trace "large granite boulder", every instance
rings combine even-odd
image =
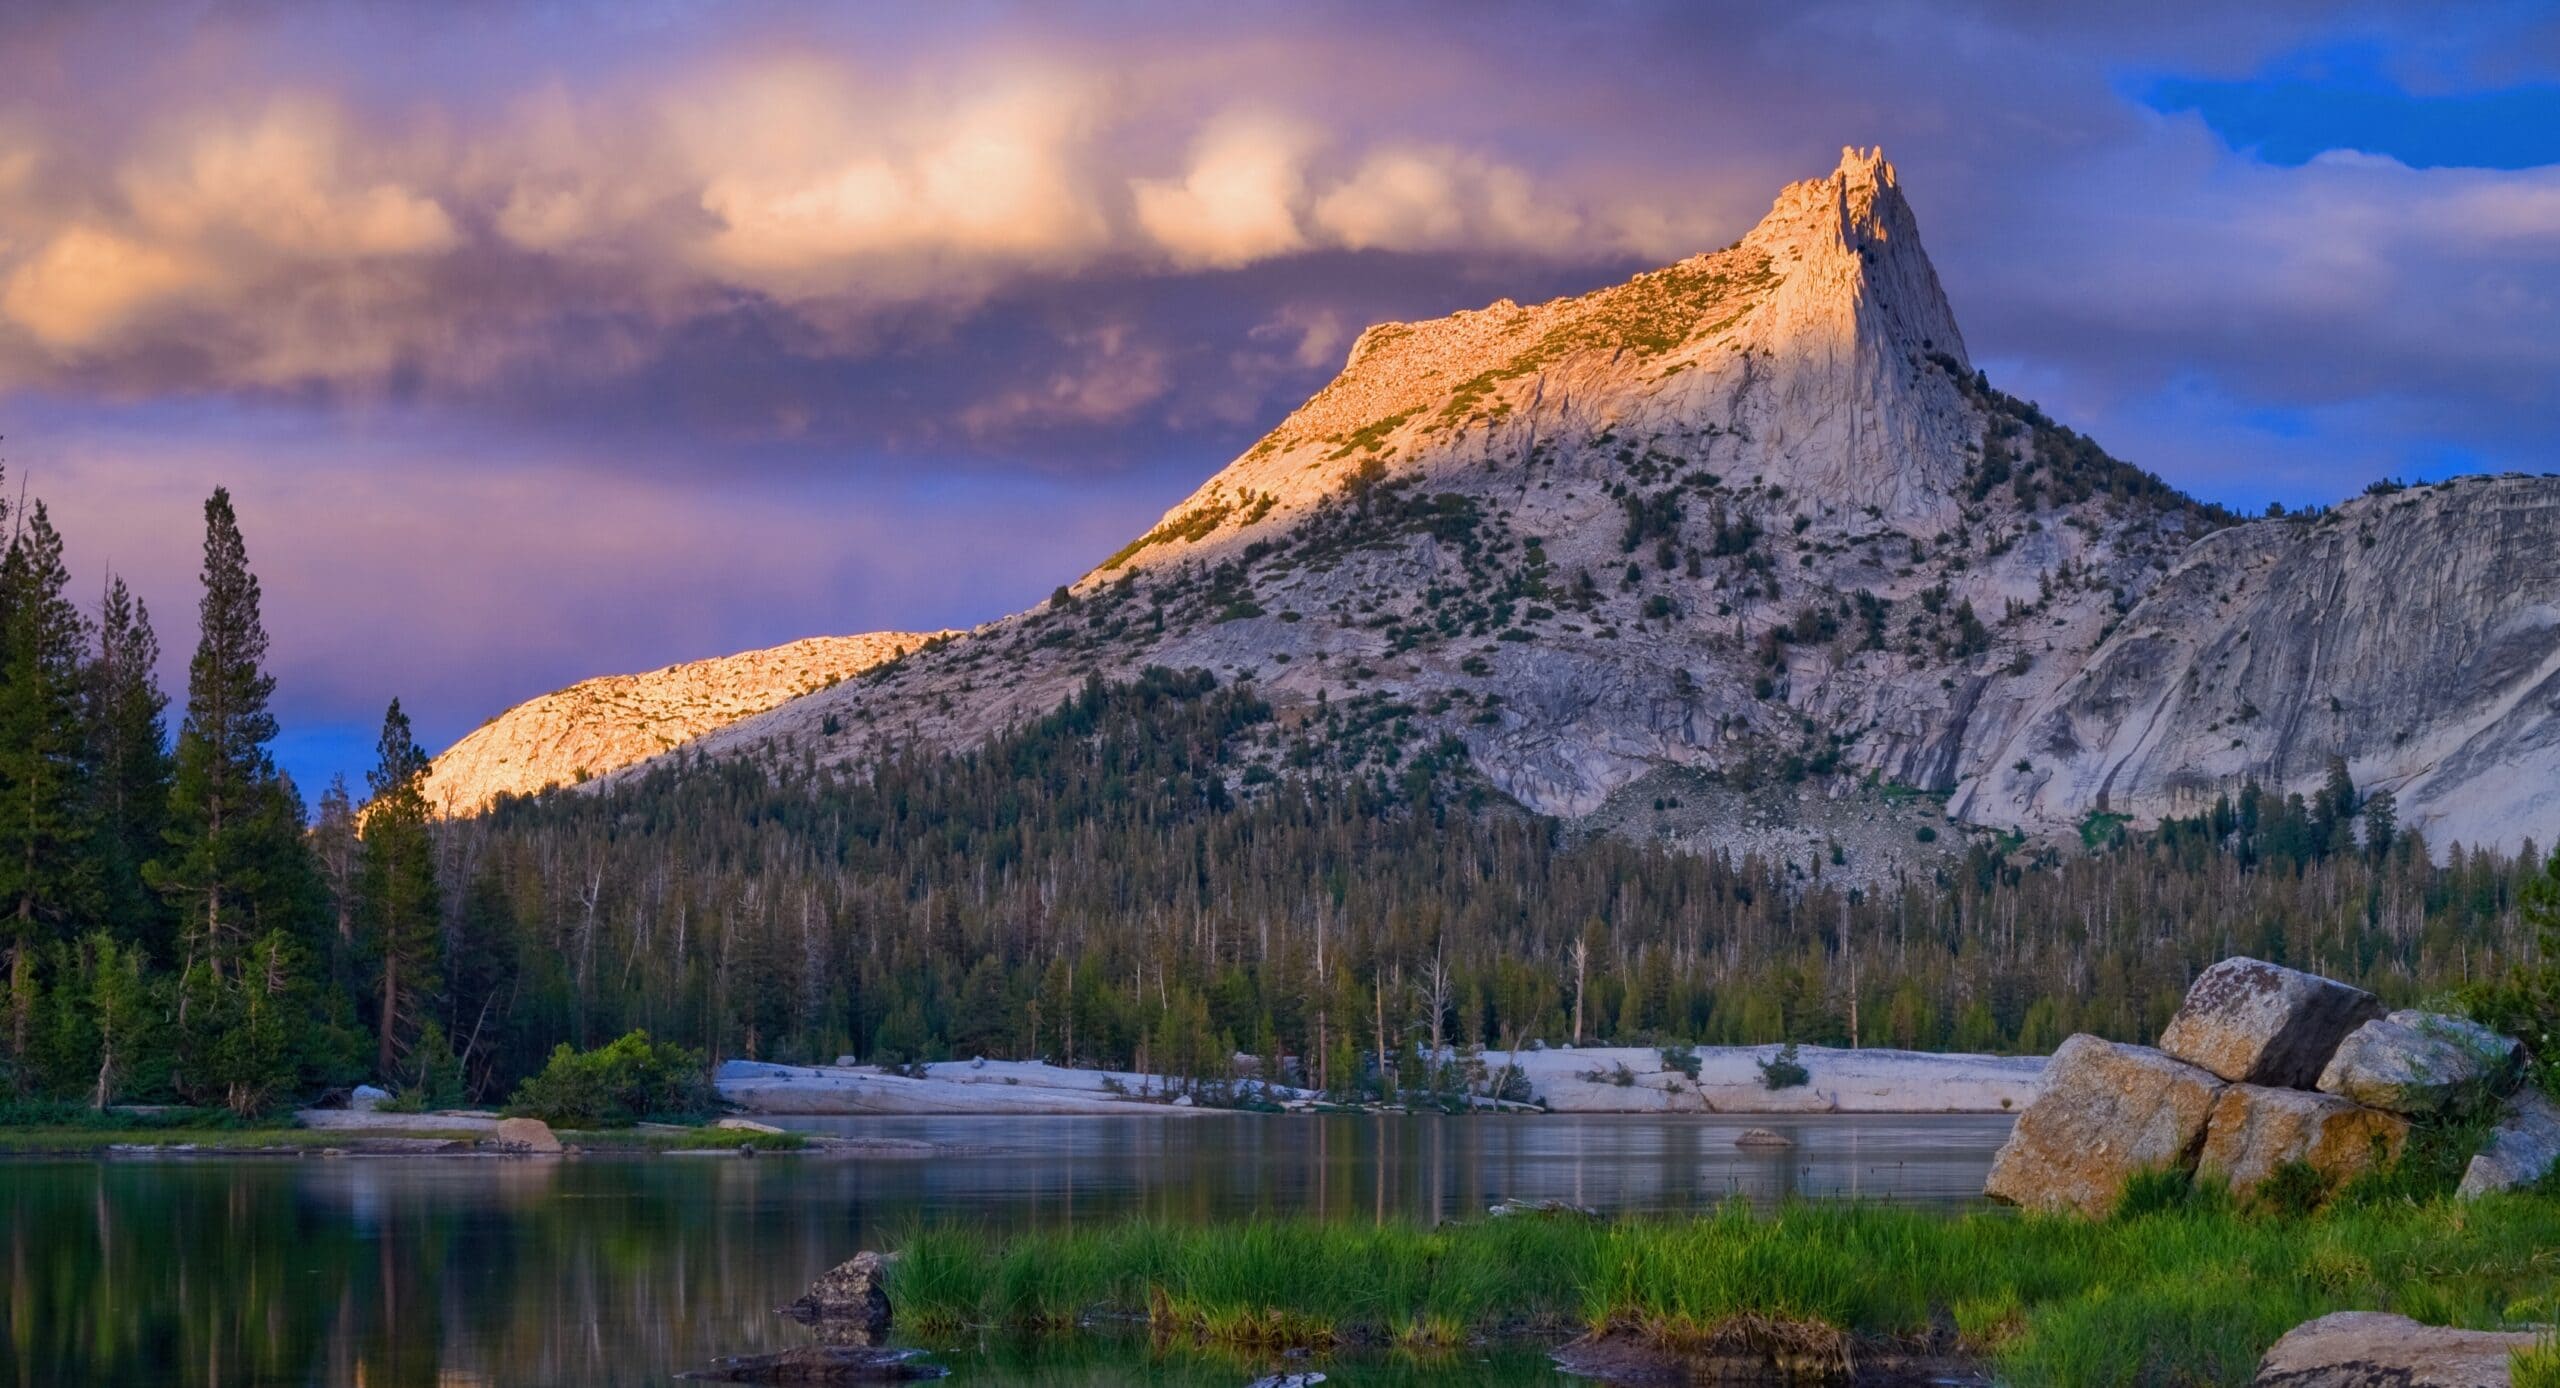
[[[2129,1176],[2148,1168],[2191,1169],[2222,1083],[2210,1073],[2149,1048],[2115,1043],[2085,1034],[2069,1038],[2049,1061],[2041,1095],[2024,1111],[1996,1158],[1985,1187],[1986,1196],[2037,1211],[2075,1210],[2095,1217],[2111,1210]]]
[[[2456,1192],[2460,1198],[2468,1199],[2538,1182],[2560,1163],[2560,1104],[2538,1089],[2527,1088],[2508,1098],[2496,1127],[2469,1164]]]
[[[2348,1035],[2319,1076],[2318,1089],[2359,1103],[2409,1116],[2434,1115],[2503,1084],[2523,1060],[2522,1043],[2466,1019],[2403,1009],[2361,1025]]]
[[[2411,1128],[2406,1119],[2326,1094],[2234,1084],[2221,1092],[2212,1109],[2198,1161],[2199,1175],[2219,1178],[2241,1192],[2254,1189],[2285,1162],[2307,1162],[2335,1185],[2391,1161],[2405,1145]]]
[[[877,1252],[864,1251],[819,1276],[802,1296],[782,1308],[783,1313],[820,1329],[822,1341],[834,1345],[875,1345],[887,1334],[892,1322],[892,1306],[885,1287],[889,1258]]]
[[[544,1120],[522,1117],[500,1119],[491,1138],[495,1146],[506,1150],[536,1154],[559,1154],[564,1150],[556,1134]]]
[[[2262,1358],[2252,1388],[2506,1388],[2511,1382],[2509,1355],[2540,1338],[2532,1332],[2487,1332],[2427,1326],[2403,1316],[2350,1310],[2321,1317],[2288,1331]]]
[[[2160,1048],[2170,1056],[2206,1069],[2225,1081],[2284,1088],[2311,1088],[2347,1034],[2383,1012],[2379,1002],[2369,993],[2319,976],[2249,958],[2235,957],[2209,967],[2194,981],[2180,1009],[2160,1038]]]

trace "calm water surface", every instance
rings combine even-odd
[[[2004,1117],[1844,1117],[1742,1120],[1711,1117],[1378,1118],[1217,1116],[1174,1118],[950,1118],[801,1120],[812,1130],[941,1142],[966,1152],[914,1160],[601,1158],[546,1162],[419,1158],[0,1161],[0,1384],[366,1385],[659,1385],[718,1356],[789,1348],[803,1336],[771,1311],[829,1265],[918,1223],[957,1222],[1002,1230],[1129,1217],[1200,1220],[1301,1213],[1356,1220],[1469,1218],[1500,1199],[1562,1199],[1607,1210],[1684,1211],[1727,1200],[1838,1196],[1948,1204],[1970,1201],[2011,1121]],[[1162,1356],[1110,1343],[1031,1347],[996,1344],[946,1353],[955,1385],[1244,1384],[1259,1366]],[[1560,1384],[1538,1354],[1475,1354],[1435,1363],[1391,1360],[1326,1364],[1333,1384]],[[1731,1137],[1754,1123],[1788,1134],[1799,1146],[1775,1153],[1738,1152]]]

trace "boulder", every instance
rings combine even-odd
[[[1734,1138],[1734,1145],[1741,1148],[1783,1149],[1792,1148],[1796,1145],[1792,1140],[1769,1129],[1755,1127],[1744,1130]]]
[[[2532,1332],[2487,1332],[2427,1326],[2403,1316],[2350,1310],[2321,1317],[2289,1331],[2264,1355],[2252,1384],[2256,1388],[2506,1388],[2511,1382],[2509,1356],[2540,1338]]]
[[[2199,1173],[2212,1173],[2239,1191],[2254,1189],[2285,1162],[2306,1161],[2335,1185],[2395,1158],[2408,1139],[2411,1124],[2401,1117],[2327,1094],[2235,1084],[2220,1092],[2212,1110],[2198,1164]]]
[[[819,1276],[802,1296],[780,1309],[783,1313],[829,1332],[821,1337],[831,1344],[875,1344],[886,1335],[892,1323],[892,1307],[885,1286],[889,1258],[879,1253],[865,1250]]]
[[[773,1135],[782,1134],[785,1130],[779,1127],[737,1117],[727,1117],[718,1120],[712,1125],[715,1129]]]
[[[2560,1106],[2541,1090],[2528,1088],[2517,1092],[2506,1101],[2500,1119],[2480,1151],[2472,1158],[2458,1187],[2458,1197],[2468,1199],[2538,1182],[2560,1163]]]
[[[2347,1034],[2383,1013],[2379,1002],[2369,993],[2319,976],[2248,958],[2235,957],[2211,966],[2195,979],[2180,1009],[2160,1037],[2160,1048],[2170,1056],[2204,1068],[2225,1081],[2286,1088],[2311,1088]]]
[[[1989,1197],[2038,1211],[2075,1210],[2094,1216],[2111,1210],[2128,1176],[2148,1168],[2191,1169],[2222,1083],[2210,1073],[2149,1048],[2115,1043],[2085,1034],[2072,1036],[2051,1058],[2039,1097],[2026,1108],[1994,1162],[1984,1190]]]
[[[349,1097],[348,1107],[352,1112],[377,1112],[383,1104],[392,1098],[390,1092],[379,1087],[367,1084],[360,1084],[354,1088]]]
[[[563,1151],[561,1142],[547,1123],[538,1118],[503,1118],[497,1123],[492,1140],[495,1145],[509,1150],[539,1154],[557,1154]]]
[[[2407,1116],[2431,1116],[2503,1083],[2523,1061],[2522,1043],[2463,1018],[2403,1009],[2359,1026],[2346,1037],[2317,1080],[2320,1091]]]

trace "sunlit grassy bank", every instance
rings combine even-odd
[[[928,1336],[974,1327],[1062,1329],[1094,1315],[1142,1317],[1161,1332],[1253,1346],[1383,1340],[1428,1344],[1490,1334],[1632,1328],[1661,1343],[1709,1343],[1722,1327],[1753,1317],[1840,1331],[1869,1350],[1928,1347],[1983,1359],[2005,1381],[2040,1384],[2246,1383],[2265,1348],[2292,1326],[2333,1309],[2387,1309],[2433,1323],[2489,1328],[2543,1320],[2560,1285],[2560,1200],[2535,1194],[2465,1204],[2392,1200],[2302,1217],[2240,1214],[2221,1201],[2175,1202],[2160,1212],[2099,1222],[1987,1212],[1953,1216],[1879,1206],[1801,1206],[1762,1216],[1737,1207],[1704,1218],[1603,1221],[1541,1217],[1494,1219],[1435,1228],[1288,1221],[1205,1228],[1145,1223],[997,1239],[962,1231],[923,1231],[905,1243],[891,1286],[903,1324]]]

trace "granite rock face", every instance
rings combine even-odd
[[[2480,1152],[2472,1158],[2458,1187],[2458,1196],[2467,1199],[2532,1184],[2560,1165],[2560,1105],[2538,1089],[2524,1089],[2507,1099],[2499,1121]]]
[[[2206,1128],[2224,1084],[2211,1073],[2154,1050],[2077,1034],[2062,1045],[2047,1067],[2043,1090],[2022,1115],[1995,1160],[1984,1190],[1992,1198],[2038,1211],[2073,1210],[2096,1217],[2112,1209],[2127,1178],[2145,1169],[2193,1169]]]
[[[913,650],[944,633],[886,633],[810,638],[767,649],[673,665],[649,673],[596,677],[509,708],[450,747],[433,761],[428,786],[429,801],[444,815],[469,815],[484,809],[500,794],[533,794],[552,786],[576,784],[688,744],[698,737],[793,698],[825,688]]]
[[[2295,1327],[2267,1351],[2253,1380],[2254,1388],[2505,1388],[2512,1382],[2508,1356],[2539,1338],[2530,1332],[2487,1332],[2428,1326],[2400,1315],[2351,1311],[2331,1314]]]
[[[2320,1075],[2318,1089],[2362,1104],[2409,1116],[2433,1115],[2503,1083],[2523,1060],[2522,1043],[2466,1019],[2402,1009],[2362,1025],[2347,1036]]]
[[[2411,1128],[2406,1119],[2326,1094],[2235,1083],[2221,1092],[2212,1110],[2198,1164],[2200,1178],[2219,1178],[2240,1192],[2254,1189],[2285,1162],[2306,1162],[2336,1185],[2391,1161],[2405,1145]]]
[[[2316,1081],[2348,1033],[2383,1011],[2370,993],[2319,976],[2252,959],[2232,957],[2212,966],[2197,977],[2180,1009],[2160,1038],[2161,1050],[2234,1083],[2305,1089]]]
[[[2560,551],[2560,480],[2500,475],[2361,498],[2319,517],[2251,522],[2202,539],[2137,602],[2105,644],[2010,724],[1953,801],[1958,813],[1987,823],[2060,824],[2100,808],[2143,821],[2201,812],[2246,781],[2309,793],[2333,757],[2343,757],[2357,786],[2392,791],[2402,827],[2417,828],[2438,848],[2455,841],[2515,851],[2525,837],[2547,846],[2560,828]]]

